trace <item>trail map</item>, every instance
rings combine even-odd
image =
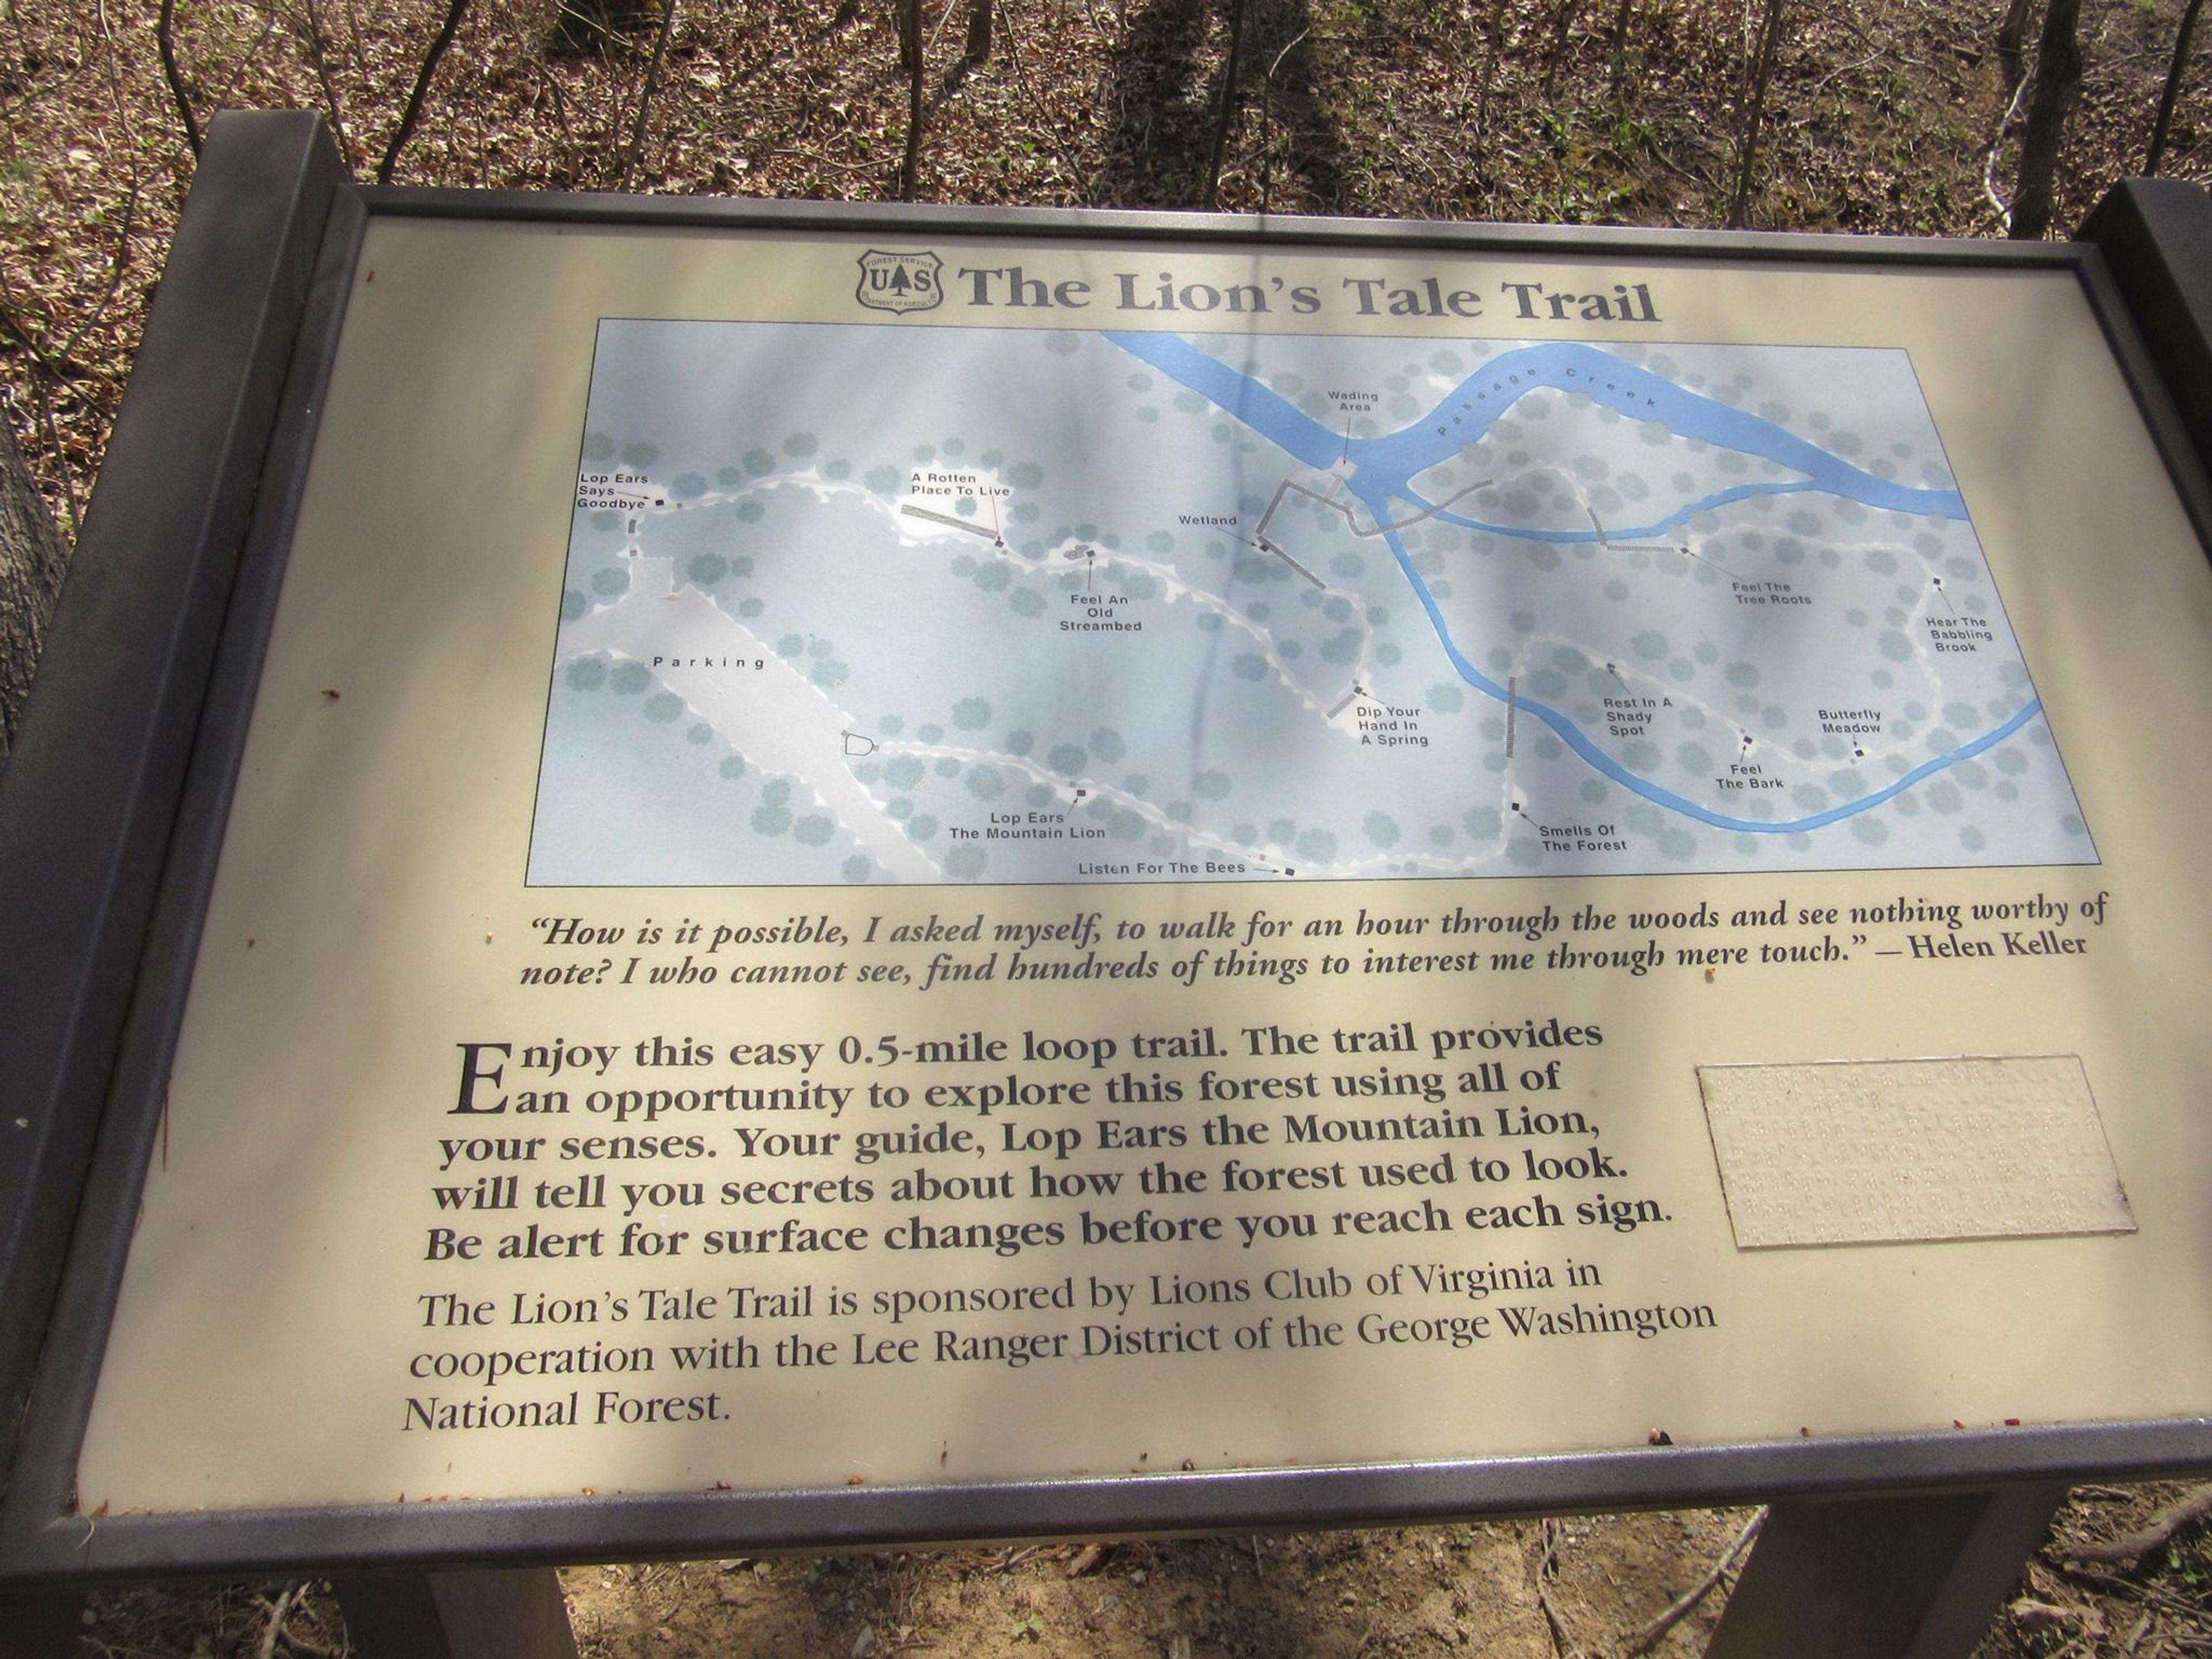
[[[1861,348],[1633,344],[606,319],[599,325],[557,636],[529,870],[533,884],[612,885],[1289,879],[2049,865],[2094,862],[2094,847],[1905,352]]]

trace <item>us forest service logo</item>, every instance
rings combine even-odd
[[[871,249],[859,257],[860,276],[855,296],[865,307],[898,314],[934,309],[942,301],[943,290],[939,278],[943,261],[933,252],[888,252]]]

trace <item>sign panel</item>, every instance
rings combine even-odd
[[[1338,246],[632,229],[378,216],[362,245],[77,1487],[87,1512],[909,1485],[1497,1455],[2194,1416],[2212,1404],[2212,1273],[2199,1223],[2212,1152],[2187,1115],[2211,1059],[2212,926],[2193,832],[2212,803],[2186,735],[2212,724],[2212,574],[2073,272]]]

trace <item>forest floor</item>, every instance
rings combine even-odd
[[[1723,1560],[1751,1512],[1706,1511],[1241,1538],[568,1569],[562,1580],[586,1657],[945,1653],[1128,1656],[1626,1656],[1651,1620]],[[1747,87],[1761,0],[1250,0],[1217,202],[1226,210],[1711,228],[1724,222],[1745,154]],[[551,0],[466,15],[391,176],[398,183],[882,199],[898,192],[906,104],[889,0],[768,0],[679,10],[653,77],[656,5],[597,0],[605,24],[560,30]],[[0,385],[8,418],[66,535],[76,532],[191,170],[192,150],[157,52],[152,0],[0,0]],[[925,201],[1174,208],[1203,206],[1227,39],[1227,0],[1000,0],[989,61],[960,62],[961,12],[930,0],[927,113],[917,195]],[[1995,45],[2002,0],[1793,0],[1752,163],[1746,222],[1759,228],[1999,236],[2017,156],[2016,75]],[[176,8],[177,78],[198,125],[219,107],[321,109],[361,177],[376,173],[442,8],[430,0],[214,0]],[[2069,1568],[2059,1541],[2034,1563],[1982,1647],[1983,1659],[2212,1652],[2212,1553],[2201,1523],[2130,1565]],[[111,1659],[343,1653],[343,1626],[324,1586],[263,1584],[103,1592],[88,1611],[81,1653]],[[2069,231],[2115,178],[2140,170],[2182,0],[2084,0],[2084,79],[2059,170],[2057,232]],[[2077,1488],[2056,1530],[2059,1540],[2124,1534],[2179,1495],[2156,1486]],[[2207,30],[2177,111],[2163,173],[2212,178]],[[1726,1579],[1650,1650],[1698,1652],[1727,1595]]]
[[[1756,1510],[1706,1510],[1169,1541],[1133,1540],[957,1551],[571,1568],[561,1575],[583,1659],[861,1659],[907,1654],[1005,1659],[1048,1654],[1106,1659],[1632,1659],[1641,1652],[1675,1659],[1701,1653],[1727,1600],[1730,1573],[1660,1634],[1661,1617],[1729,1561]],[[2159,1485],[2077,1487],[1974,1659],[2167,1659],[2212,1650],[2212,1553],[2200,1525],[2132,1564],[2085,1565],[2065,1559],[2071,1546],[2135,1533],[2188,1489]],[[101,1595],[88,1611],[81,1659],[228,1659],[228,1656],[336,1655],[345,1650],[343,1622],[325,1586],[263,1584],[198,1590],[133,1589]]]
[[[2020,79],[1996,45],[2005,0],[1784,0],[1789,9],[1748,169],[1743,168],[1748,69],[1764,0],[1247,0],[1237,106],[1224,150],[1217,202],[1224,210],[1713,228],[1726,222],[1740,173],[1750,180],[1742,222],[1755,228],[2000,236],[2018,155]],[[589,51],[562,40],[556,0],[467,12],[389,175],[394,184],[884,199],[898,193],[906,118],[891,0],[769,0],[678,11],[656,75],[653,0],[576,0],[631,22],[628,33],[578,25]],[[191,172],[194,156],[156,48],[156,0],[0,0],[0,379],[15,432],[67,534],[88,493]],[[1203,205],[1219,101],[1229,0],[997,0],[994,50],[981,66],[965,64],[955,0],[927,0],[927,106],[916,195],[931,202],[1187,209]],[[377,174],[442,9],[434,0],[210,0],[175,9],[177,83],[198,128],[220,107],[321,109],[361,177]],[[2083,0],[2082,77],[2057,175],[2056,234],[2067,234],[2115,179],[2141,169],[2184,0]],[[2212,27],[2199,30],[2161,173],[2212,179]]]

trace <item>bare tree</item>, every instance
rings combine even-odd
[[[1609,74],[1610,89],[1617,99],[1620,94],[1626,73],[1627,59],[1627,45],[1632,18],[1634,0],[1620,0],[1610,33],[1609,45],[1610,57]]]
[[[23,465],[9,420],[0,417],[0,765],[3,765],[12,744],[46,626],[59,589],[68,557],[47,509]]]
[[[2034,0],[2010,0],[1996,40],[2008,91],[2018,86],[2025,71],[2025,45],[2027,28],[2033,15]]]
[[[2066,118],[2081,74],[2078,23],[2081,0],[2049,0],[2039,42],[2024,129],[2019,179],[2011,209],[2009,235],[2015,240],[2039,240],[2047,234],[2051,220],[2056,167]]]
[[[2203,0],[2189,0],[2179,23],[2172,59],[2155,118],[2149,148],[2143,171],[2146,176],[2155,176],[2167,143],[2173,112],[2189,57],[2192,34]]]
[[[204,140],[187,92],[184,85],[175,50],[173,17],[175,0],[161,0],[156,27],[156,45],[165,78],[181,118],[190,148],[195,158],[201,153]]]
[[[451,0],[441,27],[424,58],[398,125],[376,173],[378,185],[388,184],[398,155],[413,132],[439,62],[452,42],[468,6],[469,0]]]
[[[1739,149],[1737,174],[1726,220],[1727,228],[1740,228],[1745,224],[1755,172],[1757,148],[1786,8],[1784,0],[1768,0],[1750,79]]]
[[[969,9],[964,58],[970,66],[980,65],[988,61],[993,27],[994,0],[969,0]]]
[[[908,82],[908,117],[901,173],[901,199],[911,202],[917,198],[918,169],[925,113],[924,95],[924,46],[922,0],[903,0],[901,11],[901,52]]]
[[[657,88],[678,0],[662,0],[662,13],[646,76],[641,88],[629,143],[615,185],[617,191],[626,191],[643,145],[651,102]]]
[[[317,0],[304,0],[304,40],[329,113],[336,142],[349,172],[358,167],[358,158],[346,125],[338,93],[329,66],[328,52]]]
[[[1219,179],[1237,99],[1245,0],[1230,0],[1229,32],[1215,128],[1204,196],[1204,205],[1210,210],[1217,206]]]
[[[1547,91],[1554,85],[1579,14],[1580,0],[1561,0],[1553,15],[1551,40],[1547,52],[1541,84]]]

